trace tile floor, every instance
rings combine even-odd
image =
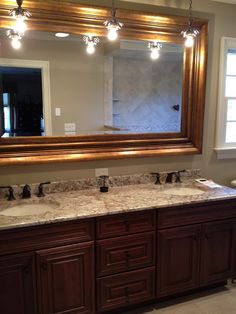
[[[155,306],[147,308],[140,309],[135,311],[123,313],[124,314],[236,314],[236,284],[228,285],[229,286],[212,289],[207,291],[194,294],[193,295],[176,299],[170,302],[163,302]]]

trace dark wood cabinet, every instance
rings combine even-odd
[[[158,283],[158,296],[165,296],[193,289],[199,286],[199,272],[200,250],[200,241],[201,227],[197,225],[198,226],[191,226],[168,229],[159,231],[158,236],[159,240],[158,261],[157,269],[158,269],[157,275]]]
[[[97,241],[96,252],[96,263],[97,275],[98,277],[107,275],[114,274],[121,272],[125,272],[136,269],[155,265],[155,232],[149,232],[147,233],[137,234],[129,236],[102,240]]]
[[[96,266],[97,288],[97,312],[120,310],[125,307],[147,301],[155,299],[155,259],[156,251],[155,212],[152,210],[140,212],[101,217],[96,220],[96,233],[97,237],[96,246]]]
[[[20,254],[16,255],[7,257],[1,257],[0,260],[0,313],[5,314],[32,314],[36,313],[36,300],[35,275],[35,269],[34,254]]]
[[[37,254],[38,279],[39,287],[39,305],[41,314],[54,314],[58,313],[77,314],[90,314],[94,312],[94,279],[93,248],[93,243],[85,243],[38,251]]]
[[[235,237],[235,223],[231,221],[224,221],[216,223],[206,224],[203,227],[203,232],[201,262],[201,284],[204,285],[213,283],[225,280],[229,278],[233,275],[233,270],[234,266],[233,255],[235,243],[234,239]]]
[[[138,304],[147,301],[154,300],[155,296],[155,267],[143,269],[136,271],[110,276],[103,278],[97,280],[97,308],[98,312],[100,312],[120,309],[120,308],[129,306],[133,304]]]
[[[165,297],[220,283],[232,277],[236,277],[236,206],[234,201],[224,202],[217,201],[203,204],[186,205],[166,208],[99,217],[95,219],[85,219],[66,222],[0,231],[0,314],[91,314],[109,311],[113,313],[144,302],[150,302]]]
[[[173,228],[160,230],[158,233],[159,240],[158,261],[157,270],[158,268],[158,297],[166,296],[213,284],[222,282],[232,277],[234,269],[235,224],[236,222],[229,220],[212,223],[207,223],[194,225],[190,226]]]
[[[155,230],[155,213],[152,209],[151,211],[144,211],[132,213],[121,214],[110,216],[105,216],[97,219],[96,224],[96,235],[98,239],[108,238],[112,238],[117,236],[128,235],[148,231]]]

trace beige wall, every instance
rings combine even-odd
[[[85,51],[85,44],[81,41],[59,40],[51,34],[51,40],[43,40],[27,39],[27,35],[23,40],[22,48],[19,50],[13,50],[9,40],[4,38],[2,41],[0,57],[5,58],[32,60],[48,61],[50,68],[50,85],[52,116],[52,124],[53,136],[61,136],[65,134],[64,123],[76,123],[76,131],[86,131],[91,130],[96,131],[100,131],[104,129],[103,87],[103,51],[99,48],[95,56],[88,56]],[[61,117],[55,117],[55,108],[61,108]]]
[[[236,6],[218,3],[205,0],[195,0],[194,5],[195,15],[208,18],[210,20],[209,43],[209,56],[207,86],[204,143],[203,155],[195,156],[167,157],[124,160],[66,164],[62,165],[58,164],[39,166],[31,166],[11,167],[0,168],[0,185],[7,184],[33,182],[48,180],[55,180],[94,176],[94,169],[101,167],[109,167],[111,175],[133,173],[137,172],[167,170],[197,167],[202,169],[203,175],[225,184],[229,183],[231,179],[236,178],[236,160],[217,160],[216,156],[213,150],[215,141],[215,128],[219,63],[219,54],[220,40],[221,36],[227,36],[236,37]],[[129,1],[118,2],[120,6],[140,10],[146,10],[151,12],[168,13],[177,15],[186,14],[186,12],[182,10],[188,8],[188,0],[131,0]],[[90,4],[105,4],[110,5],[110,1],[91,1],[75,1]],[[149,7],[143,4],[158,5]]]

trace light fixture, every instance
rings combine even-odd
[[[154,41],[153,42],[149,42],[148,47],[151,51],[151,55],[150,55],[152,60],[157,60],[159,58],[160,54],[160,52],[159,54],[161,47],[162,49],[162,44],[158,42]]]
[[[18,7],[11,10],[9,14],[16,20],[16,24],[14,25],[13,30],[17,33],[22,37],[24,34],[27,28],[25,21],[30,17],[31,17],[31,13],[27,10],[22,8],[23,0],[16,0]]]
[[[114,0],[112,2],[112,15],[111,19],[108,20],[104,22],[104,24],[108,30],[108,34],[107,36],[110,41],[115,41],[118,37],[118,31],[122,28],[124,24],[119,21],[116,17],[116,14],[117,10],[115,7],[115,5]]]
[[[11,40],[11,44],[14,49],[20,49],[21,47],[21,39],[22,39],[21,35],[13,30],[8,30],[7,33],[8,38],[12,39]]]
[[[70,36],[70,34],[68,33],[59,32],[55,34],[56,37],[61,38],[65,38]]]
[[[195,28],[193,26],[192,6],[192,0],[190,0],[189,3],[189,15],[188,26],[186,30],[181,32],[181,33],[185,39],[185,46],[189,48],[193,47],[194,45],[194,41],[197,36],[199,33],[199,31]]]
[[[100,41],[98,37],[88,36],[84,36],[83,39],[85,42],[87,46],[86,50],[88,54],[93,54],[95,51],[95,47],[99,42]]]

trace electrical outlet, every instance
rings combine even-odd
[[[67,131],[66,130],[65,135],[76,135],[76,132],[72,131]]]
[[[109,175],[109,171],[108,168],[97,168],[99,169],[95,169],[95,176],[97,177],[104,176],[108,176]]]
[[[76,130],[76,124],[74,123],[65,123],[64,128],[66,133],[67,132],[75,132]]]

